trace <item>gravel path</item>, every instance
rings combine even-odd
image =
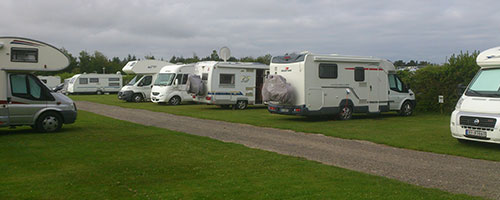
[[[118,107],[82,101],[78,101],[77,105],[79,109],[114,118],[141,124],[163,128],[195,135],[204,136],[223,141],[241,144],[250,147],[308,159],[335,166],[352,170],[399,180],[408,183],[426,187],[435,188],[455,193],[462,193],[494,199],[500,199],[500,162],[487,161],[447,155],[395,148],[364,141],[342,139],[315,134],[311,134],[271,128],[266,128],[249,125],[210,120],[206,120],[151,111]]]

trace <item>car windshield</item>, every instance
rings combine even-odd
[[[131,79],[127,85],[132,86],[130,85],[134,85],[137,81],[141,79],[143,75],[136,75],[135,77]]]
[[[160,74],[159,74],[154,84],[156,86],[166,86],[171,85],[173,80],[175,76],[175,73],[162,73]]]
[[[471,83],[466,93],[465,94],[469,96],[493,97],[500,97],[500,69],[485,69],[487,70],[483,70],[479,71],[479,72]]]

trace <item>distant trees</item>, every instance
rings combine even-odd
[[[427,61],[419,61],[411,60],[407,62],[406,62],[402,60],[398,60],[394,62],[393,63],[396,68],[401,68],[409,66],[424,66],[431,65],[433,64]]]

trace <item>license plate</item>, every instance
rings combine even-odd
[[[486,138],[487,137],[487,133],[486,131],[478,130],[474,130],[466,129],[465,131],[465,135],[472,136],[481,137]]]
[[[284,108],[279,110],[281,110],[281,112],[289,112],[289,109]]]

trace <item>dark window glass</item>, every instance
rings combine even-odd
[[[52,96],[50,95],[50,91],[44,86],[42,82],[38,81],[40,80],[34,76],[25,74],[11,74],[10,79],[11,91],[13,96],[22,98],[26,99],[37,100],[54,100]]]
[[[148,76],[144,77],[138,85],[141,86],[146,86],[151,85],[152,81],[152,76]]]
[[[30,48],[11,48],[11,61],[14,62],[20,62],[37,63],[38,61],[38,49]]]
[[[321,63],[319,65],[319,78],[337,78],[338,74],[338,68],[337,64],[333,64]]]
[[[365,71],[364,67],[355,67],[354,71],[355,73],[354,72],[354,77],[355,81],[356,81],[360,82],[365,80]]]
[[[291,55],[277,56],[272,58],[272,63],[289,63],[300,62],[304,61],[305,57],[305,54],[289,54]]]
[[[47,82],[47,80],[45,79],[41,79],[42,82],[46,84]]]
[[[109,78],[108,81],[119,81],[121,79],[117,78]]]
[[[42,88],[36,81],[32,76],[30,76],[28,77],[29,87],[30,94],[33,98],[37,99],[40,99],[42,94]]]
[[[26,95],[28,94],[28,90],[26,80],[26,75],[24,74],[16,74],[10,76],[11,86],[11,90],[13,95],[16,96],[22,95]]]
[[[189,74],[184,74],[182,79],[182,83],[181,84],[183,85],[187,83],[188,77]]]
[[[89,82],[92,83],[99,83],[99,79],[97,78],[89,78]]]
[[[202,80],[208,80],[208,73],[203,73],[202,76]]]
[[[120,86],[120,84],[115,82],[111,82],[110,81],[109,86]]]
[[[220,74],[220,84],[230,85],[234,85],[235,83],[235,74]]]
[[[88,84],[88,78],[79,78],[79,84]]]

